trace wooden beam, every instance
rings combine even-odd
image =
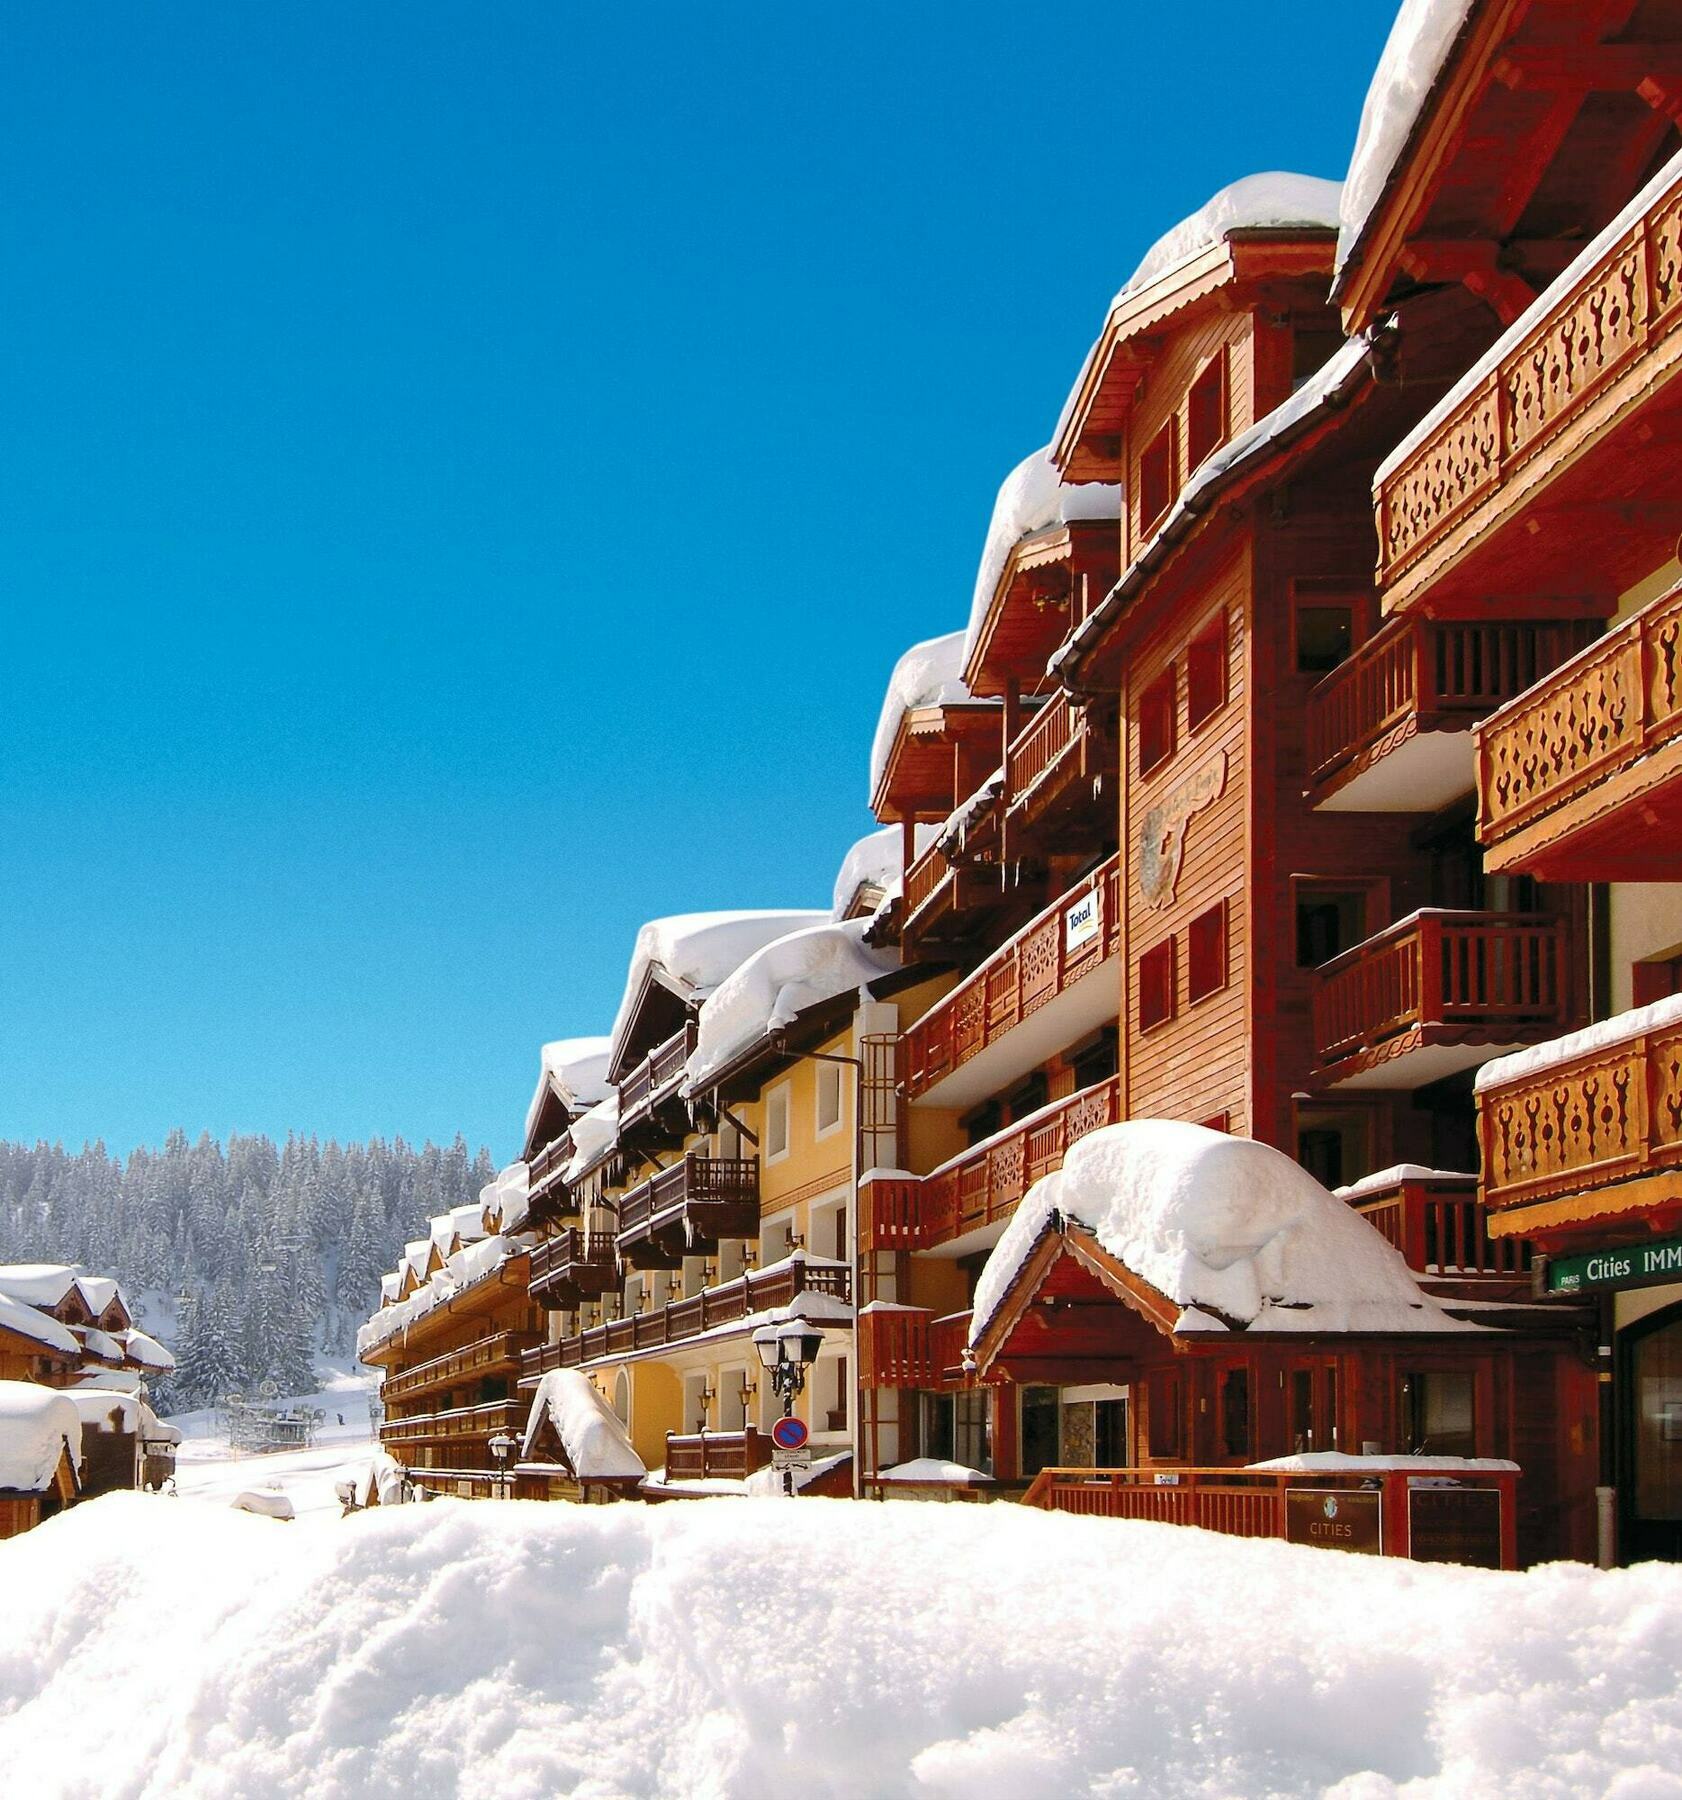
[[[1534,300],[1537,291],[1515,270],[1504,265],[1502,247],[1490,239],[1423,239],[1409,242],[1398,259],[1404,270],[1416,280],[1429,283],[1460,283],[1494,309],[1504,326],[1510,326]]]
[[[1519,45],[1506,48],[1495,61],[1492,72],[1496,80],[1508,88],[1565,92],[1580,95],[1597,91],[1635,91],[1648,77],[1682,80],[1682,44],[1674,42],[1579,45]]]

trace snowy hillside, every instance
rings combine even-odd
[[[1564,1565],[1521,1576],[1397,1564],[1153,1526],[1059,1518],[1016,1509],[751,1500],[602,1508],[447,1502],[285,1523],[232,1513],[222,1501],[116,1495],[0,1546],[0,1760],[9,1791],[33,1797],[464,1795],[476,1800],[552,1797],[950,1796],[952,1800],[1302,1796],[1658,1800],[1682,1790],[1682,1570],[1654,1566],[1607,1574]]]

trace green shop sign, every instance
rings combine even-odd
[[[1682,1240],[1667,1240],[1629,1247],[1624,1247],[1550,1259],[1546,1269],[1546,1286],[1549,1293],[1573,1293],[1593,1289],[1619,1288],[1682,1280]]]

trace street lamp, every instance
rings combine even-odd
[[[499,1483],[503,1498],[510,1498],[508,1471],[509,1462],[520,1446],[520,1440],[507,1432],[498,1432],[489,1439],[488,1447],[496,1463]]]
[[[754,1344],[774,1391],[783,1397],[783,1418],[792,1417],[794,1397],[804,1389],[807,1368],[816,1361],[822,1346],[822,1332],[807,1321],[799,1318],[764,1326],[754,1333]],[[794,1492],[792,1464],[784,1468],[784,1493],[790,1498]]]

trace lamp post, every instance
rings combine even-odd
[[[488,1447],[496,1463],[499,1487],[503,1498],[510,1498],[508,1468],[511,1458],[520,1445],[520,1440],[506,1432],[498,1432],[489,1439]]]
[[[783,1397],[783,1418],[792,1417],[794,1398],[805,1386],[807,1368],[816,1361],[822,1346],[822,1332],[808,1321],[799,1318],[764,1326],[754,1332],[754,1344],[774,1391]],[[786,1497],[794,1497],[793,1467],[790,1463],[784,1467],[784,1492]]]

